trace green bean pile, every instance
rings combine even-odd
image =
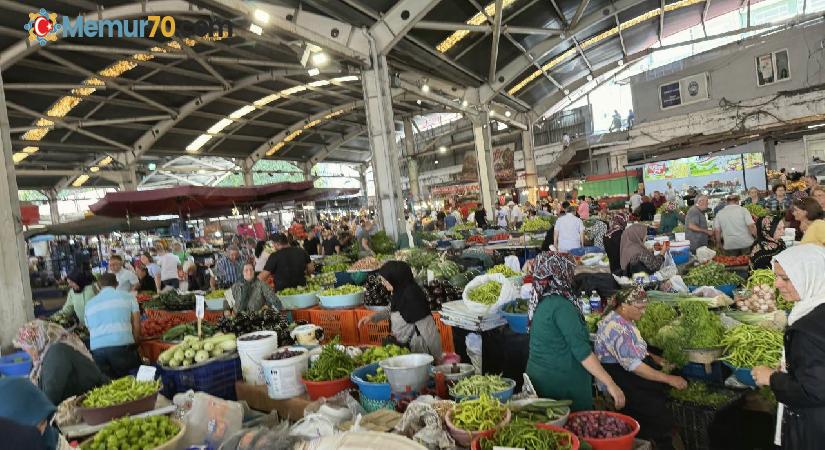
[[[94,389],[88,393],[82,403],[82,407],[87,408],[101,408],[126,403],[146,397],[160,390],[161,386],[160,380],[148,382],[137,381],[133,376],[127,376],[122,378],[115,380],[106,385]]]
[[[738,368],[751,368],[759,366],[777,367],[780,362],[784,343],[783,342],[783,333],[758,326],[744,324],[736,327],[728,332],[723,338],[721,343],[725,348],[725,355],[721,360],[726,361]]]
[[[451,389],[451,394],[455,397],[476,397],[483,394],[488,395],[505,390],[511,387],[511,383],[507,379],[503,378],[499,375],[475,375],[459,380]]]
[[[341,340],[336,336],[330,343],[324,346],[318,358],[304,374],[304,379],[311,381],[330,381],[348,377],[355,367],[355,362],[344,350],[337,348]]]
[[[478,399],[462,401],[455,406],[452,412],[451,421],[456,428],[467,431],[483,431],[495,428],[503,419],[508,409],[497,399],[488,395],[483,395]]]
[[[537,428],[534,422],[519,418],[515,418],[506,426],[497,431],[492,437],[485,437],[481,438],[480,442],[482,450],[491,450],[495,447],[524,448],[534,450],[568,450],[572,449],[572,440],[569,433]]]
[[[132,418],[128,417],[115,420],[108,424],[91,439],[83,443],[80,448],[84,450],[140,449],[151,449],[159,447],[169,442],[180,432],[180,426],[167,416],[155,416],[143,418]]]

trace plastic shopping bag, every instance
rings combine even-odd
[[[704,246],[697,249],[696,254],[697,259],[700,263],[704,263],[710,261],[716,256],[716,252],[705,246]]]
[[[468,310],[476,314],[483,315],[495,312],[503,305],[508,302],[517,298],[519,293],[518,289],[502,274],[489,274],[479,276],[475,278],[466,285],[462,295],[463,301]],[[487,305],[470,300],[468,292],[490,281],[495,281],[501,284],[501,289],[498,300],[493,305]]]
[[[511,255],[510,255],[505,258],[504,263],[504,264],[512,270],[518,273],[522,272],[521,271],[521,267],[520,262],[517,256]]]

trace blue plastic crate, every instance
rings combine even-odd
[[[584,246],[586,247],[581,247],[569,250],[569,252],[572,256],[576,256],[581,257],[589,253],[604,253],[604,249],[596,246]]]
[[[0,375],[12,377],[17,376],[24,377],[28,376],[32,368],[32,360],[28,353],[24,351],[20,351],[0,357]],[[16,359],[20,359],[19,361],[15,362]]]
[[[716,361],[711,364],[711,372],[707,373],[703,364],[691,363],[684,366],[681,371],[681,375],[686,378],[694,379],[716,384],[723,384],[725,379],[729,376],[729,373],[726,374],[726,369],[720,361]]]
[[[236,400],[235,381],[242,379],[241,363],[238,354],[231,357],[219,358],[201,366],[189,368],[164,368],[158,365],[158,371],[163,385],[162,394],[168,398],[172,398],[176,394],[191,390],[203,392],[228,400]]]

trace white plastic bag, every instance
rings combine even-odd
[[[697,249],[696,254],[697,259],[699,263],[703,263],[707,262],[711,260],[716,256],[716,252],[705,246],[704,246]]]
[[[682,293],[688,293],[689,291],[688,287],[680,275],[675,275],[668,280],[670,284],[670,289],[675,292]]]
[[[659,280],[665,281],[670,279],[678,274],[678,269],[670,253],[671,252],[665,252],[663,265],[661,267],[655,274]]]
[[[480,335],[476,333],[469,333],[465,338],[465,344],[467,353],[472,365],[474,366],[475,372],[480,374],[482,367],[482,339]]]
[[[512,270],[518,273],[522,272],[521,271],[521,267],[520,262],[517,256],[511,255],[510,255],[505,258],[504,263],[504,264]]]
[[[475,278],[466,285],[462,295],[463,301],[469,311],[476,314],[483,315],[497,311],[504,304],[517,298],[519,294],[518,289],[502,274],[490,274],[479,276]],[[482,285],[490,281],[495,281],[501,283],[501,289],[498,300],[492,305],[487,305],[473,301],[469,299],[469,292],[473,289]]]

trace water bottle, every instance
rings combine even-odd
[[[579,300],[582,308],[582,312],[584,315],[588,315],[591,313],[591,309],[589,301],[585,291],[582,291],[581,294],[580,300]]]
[[[601,299],[596,290],[593,290],[589,299],[589,305],[590,309],[594,312],[601,312],[602,308]]]

